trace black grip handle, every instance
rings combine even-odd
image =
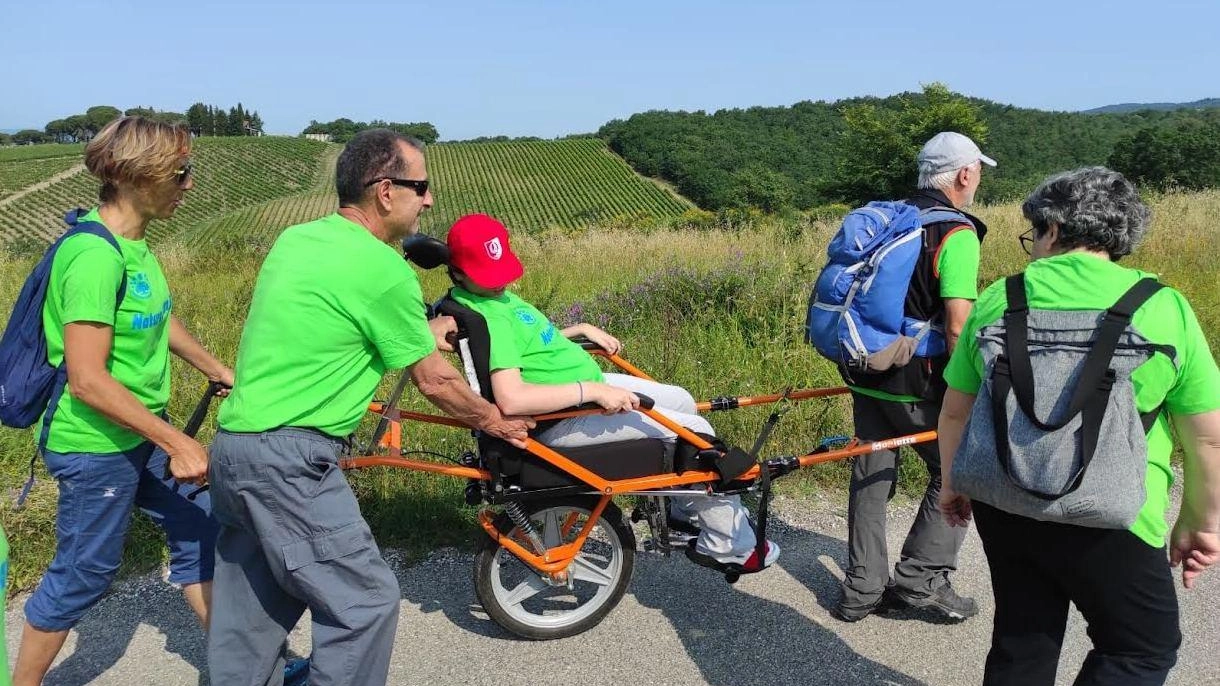
[[[639,398],[639,404],[640,408],[650,410],[654,408],[655,402],[651,397],[638,392],[634,394]]]
[[[199,401],[183,429],[183,433],[192,438],[196,435],[206,417],[211,401],[220,391],[229,387],[224,383],[217,381],[210,381],[204,394]],[[172,476],[169,459],[166,459],[163,478],[168,480]]]
[[[228,387],[224,384],[217,381],[213,381],[208,384],[206,391],[203,396],[199,401],[183,429],[183,431],[187,436],[194,437],[203,423],[212,400],[223,389]]]

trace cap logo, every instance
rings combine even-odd
[[[501,243],[499,237],[494,237],[484,243],[484,247],[489,257],[493,260],[499,260],[502,256],[503,252],[503,248]]]

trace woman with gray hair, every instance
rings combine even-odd
[[[1075,684],[1164,684],[1181,640],[1171,566],[1182,565],[1184,586],[1189,589],[1203,570],[1220,560],[1220,373],[1193,311],[1182,294],[1156,283],[1152,275],[1117,265],[1143,238],[1151,213],[1122,174],[1096,166],[1053,176],[1027,197],[1022,211],[1033,227],[1019,238],[1033,260],[1022,274],[995,283],[980,296],[944,374],[949,386],[938,425],[944,480],[940,507],[950,525],[965,526],[975,518],[990,568],[995,604],[993,638],[985,669],[984,684],[1053,684],[1070,604],[1084,615],[1093,645]],[[1173,442],[1171,423],[1183,441],[1185,485],[1181,511],[1171,531],[1167,523]]]

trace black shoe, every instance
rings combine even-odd
[[[891,609],[895,606],[891,598],[892,587],[887,587],[883,592],[873,603],[862,606],[849,606],[842,600],[829,611],[831,615],[844,622],[857,622],[874,613],[879,613]]]
[[[977,603],[971,598],[961,596],[954,590],[950,584],[946,583],[930,594],[917,594],[905,589],[895,587],[891,589],[893,596],[910,606],[920,608],[933,608],[952,619],[964,619],[972,617],[978,613]]]

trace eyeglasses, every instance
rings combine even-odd
[[[410,188],[416,192],[417,196],[422,197],[428,192],[429,186],[429,180],[425,179],[421,180],[411,179],[402,179],[390,177],[379,177],[369,181],[364,185],[367,187],[383,181],[389,181],[394,185]]]
[[[193,171],[193,164],[188,160],[183,166],[174,172],[177,177],[177,182],[179,186],[184,186],[188,183]]]
[[[1035,241],[1034,232],[1035,231],[1032,227],[1025,232],[1021,234],[1018,238],[1021,245],[1026,254],[1032,256],[1032,247]]]

